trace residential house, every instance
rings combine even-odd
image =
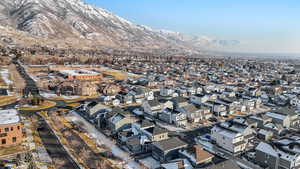
[[[141,104],[142,104],[145,99],[145,91],[141,88],[136,88],[134,89],[129,92],[133,97],[133,99],[136,103]]]
[[[191,122],[198,123],[202,118],[203,110],[197,108],[195,105],[191,104],[187,104],[187,105],[180,107],[176,108],[175,110],[181,113],[187,114],[186,115],[187,119]]]
[[[136,123],[133,124],[133,130],[135,134],[139,134],[147,136],[152,142],[159,141],[163,140],[168,139],[168,131],[165,129],[155,125],[155,124],[147,120],[143,120],[143,121]]]
[[[130,128],[132,123],[136,121],[136,120],[129,112],[125,112],[122,110],[115,110],[119,108],[114,108],[110,113],[110,114],[114,114],[109,118],[108,118],[107,122],[108,124],[108,128],[114,133],[115,133],[121,130],[121,129]]]
[[[266,112],[266,116],[272,118],[272,122],[276,124],[279,124],[286,128],[290,128],[295,126],[299,126],[300,123],[298,115],[294,110],[290,109],[287,109],[284,108],[280,109],[272,110],[268,112]]]
[[[165,108],[173,109],[174,108],[173,103],[172,101],[164,99],[160,99],[159,101],[162,106],[162,109],[167,109]]]
[[[183,88],[179,87],[181,88],[176,88],[175,91],[179,96],[180,97],[187,97],[188,95],[188,90],[185,88]]]
[[[115,96],[110,96],[106,95],[108,96],[102,96],[100,97],[100,101],[104,103],[106,105],[111,105],[112,103],[115,98]]]
[[[211,163],[214,156],[215,155],[213,155],[206,151],[199,145],[195,145],[190,147],[189,147],[185,149],[179,151],[179,152],[181,155],[189,160],[193,166],[194,167],[199,167],[201,165]]]
[[[227,110],[226,106],[216,102],[209,101],[202,104],[210,108],[216,116],[226,116],[227,114]]]
[[[202,115],[201,120],[207,120],[213,117],[213,113],[210,108],[204,105],[203,104],[200,108],[202,112]]]
[[[272,122],[272,118],[268,116],[263,113],[258,114],[249,116],[249,119],[254,120],[257,122],[257,127],[261,129],[264,128],[265,124],[270,123]]]
[[[132,104],[133,102],[133,96],[131,94],[123,92],[120,92],[120,93],[116,95],[116,98],[120,100],[120,103],[125,104]]]
[[[187,99],[183,97],[179,97],[181,96],[172,98],[173,105],[175,109],[179,107],[183,107],[188,105],[189,103],[188,104],[188,99]]]
[[[258,124],[255,120],[253,120],[246,118],[240,117],[236,117],[238,118],[234,118],[220,124],[223,125],[225,127],[229,128],[232,130],[242,133],[244,137],[244,141],[247,143],[255,138],[256,133],[256,129]]]
[[[143,148],[143,144],[141,144],[141,137],[137,135],[136,136],[130,137],[126,142],[126,146],[129,150],[130,152],[134,154],[138,153],[142,153],[144,151]]]
[[[179,158],[166,162],[161,163],[161,166],[158,168],[156,169],[189,169],[193,168],[193,167],[187,159],[183,158]]]
[[[269,141],[273,136],[273,132],[272,131],[264,130],[266,129],[261,129],[257,132],[257,136],[260,140],[261,139],[265,141]]]
[[[259,88],[250,87],[248,90],[248,95],[251,97],[260,97],[262,92],[261,93],[261,89]]]
[[[161,88],[160,91],[160,96],[167,97],[171,97],[173,95],[174,91],[172,88],[164,87],[166,88]]]
[[[262,99],[260,98],[256,98],[255,101],[255,108],[257,109],[261,107],[262,103]]]
[[[238,154],[242,152],[246,149],[246,142],[244,139],[244,135],[241,133],[217,124],[211,130],[211,136],[213,141],[220,147],[235,155],[236,154]]]
[[[255,161],[262,167],[267,167],[271,169],[292,169],[299,168],[300,166],[300,155],[299,153],[295,153],[291,151],[286,149],[284,151],[281,145],[272,143],[260,142],[256,148],[255,147],[256,153]]]
[[[236,113],[237,111],[237,104],[231,101],[232,100],[222,99],[217,99],[219,100],[215,101],[215,103],[223,105],[226,107],[226,111],[230,114]]]
[[[178,157],[179,155],[179,150],[181,150],[187,147],[187,143],[186,143],[182,141],[178,138],[177,137],[173,137],[168,139],[152,143],[152,156],[157,160],[161,162],[165,162],[173,159]]]
[[[154,100],[154,92],[149,88],[144,88],[145,98],[147,100]]]
[[[163,108],[159,101],[155,99],[156,100],[149,100],[143,103],[141,106],[145,113],[154,117],[156,117],[157,113],[162,111],[162,107]]]
[[[86,117],[90,118],[94,118],[99,112],[109,109],[110,108],[104,105],[102,104],[104,103],[91,102],[89,103],[88,103],[82,106],[82,111],[85,112],[86,116]]]
[[[255,107],[256,100],[250,97],[244,96],[243,97],[243,104],[246,105],[247,110],[248,112],[253,110]]]
[[[159,119],[160,119],[170,124],[175,124],[177,126],[186,126],[187,124],[187,115],[185,113],[179,112],[175,110],[169,108],[165,108],[159,115]]]
[[[215,164],[210,165],[206,167],[202,167],[202,169],[241,169],[241,167],[235,162],[237,161],[231,160],[225,160],[225,161]]]
[[[283,124],[278,124],[271,122],[270,123],[266,123],[263,128],[264,129],[268,131],[270,131],[274,133],[275,135],[279,136],[283,135],[286,130],[287,132],[287,129],[286,128],[281,125]]]
[[[192,96],[189,98],[191,102],[195,104],[200,105],[203,103],[208,101],[209,100],[209,96],[207,95],[201,94],[197,94],[193,96]]]

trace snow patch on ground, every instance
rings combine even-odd
[[[13,83],[9,78],[9,73],[8,69],[2,69],[0,72],[2,78],[7,85],[13,84]]]
[[[139,161],[147,167],[151,169],[154,169],[160,167],[160,163],[152,157],[149,157],[145,158]]]
[[[97,140],[97,144],[104,145],[111,150],[112,153],[117,157],[123,160],[126,164],[125,163],[125,168],[130,169],[140,169],[143,167],[133,160],[128,153],[122,150],[116,145],[114,141],[107,137],[99,131],[92,125],[79,115],[75,112],[72,111],[66,118],[69,121],[77,122],[81,122],[82,127],[84,128],[93,139]]]
[[[57,97],[57,95],[53,93],[44,92],[40,92],[41,96],[42,96],[46,98],[53,97]]]
[[[45,92],[41,92],[41,95],[46,98],[55,97],[60,97],[57,95],[53,93]],[[61,97],[64,99],[76,99],[82,97],[80,96],[60,96]]]
[[[81,96],[61,96],[65,99],[76,99],[80,97]]]

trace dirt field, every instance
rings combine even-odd
[[[75,126],[71,124],[64,120],[64,118],[55,113],[51,113],[48,119],[52,121],[51,122],[53,126],[63,137],[62,142],[70,148],[72,153],[76,158],[83,166],[87,168],[108,169],[112,168],[113,169],[111,162],[107,160],[105,156],[109,156],[110,155],[106,153],[104,148],[99,147],[88,137],[84,134],[86,132],[79,126]]]
[[[15,96],[0,96],[0,106],[3,105],[5,105],[15,102],[17,99]]]

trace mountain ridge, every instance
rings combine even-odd
[[[102,8],[94,7],[80,0],[1,0],[0,5],[0,25],[7,25],[19,31],[27,32],[32,37],[56,39],[67,39],[69,38],[76,41],[82,41],[83,46],[85,41],[91,41],[88,45],[94,44],[96,46],[105,46],[134,48],[157,49],[177,49],[194,53],[201,53],[202,48],[214,47],[226,45],[227,41],[222,41],[214,39],[209,40],[200,37],[187,35],[177,32],[165,30],[155,30],[146,26],[140,25],[136,25]]]

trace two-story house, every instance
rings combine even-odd
[[[211,130],[211,137],[214,142],[219,146],[235,155],[236,154],[238,154],[242,152],[246,149],[246,143],[244,139],[244,135],[241,133],[230,129],[217,124]]]

